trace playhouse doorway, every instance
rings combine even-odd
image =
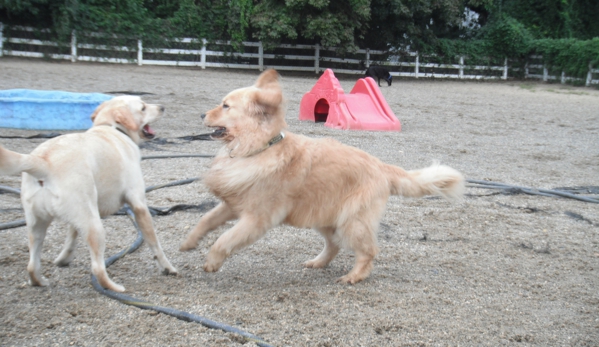
[[[325,99],[319,99],[315,105],[314,110],[314,116],[315,122],[326,122],[329,112],[329,104],[327,100]]]

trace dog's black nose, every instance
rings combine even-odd
[[[204,119],[206,116],[206,114],[201,114],[201,119]]]
[[[160,106],[159,108],[160,112],[164,112],[165,111],[165,107],[161,105]]]

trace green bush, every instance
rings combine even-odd
[[[589,40],[565,39],[545,39],[535,40],[532,45],[531,50],[535,53],[543,56],[543,61],[545,65],[549,67],[552,72],[558,73],[564,71],[567,75],[575,77],[584,78],[589,70],[589,64],[591,64],[596,68],[599,64],[599,36]]]

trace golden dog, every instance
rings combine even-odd
[[[154,132],[148,125],[164,113],[164,107],[145,103],[137,96],[121,96],[102,103],[92,115],[93,126],[88,131],[60,136],[44,142],[29,155],[16,153],[0,147],[0,174],[10,175],[23,172],[21,194],[29,235],[30,260],[28,266],[31,285],[46,286],[49,282],[41,273],[40,259],[42,246],[48,226],[55,217],[68,223],[70,228],[63,250],[54,262],[63,267],[71,263],[78,233],[85,238],[90,248],[92,272],[104,288],[122,292],[124,287],[113,282],[108,276],[104,263],[105,233],[100,218],[114,213],[125,203],[131,206],[144,238],[154,253],[161,271],[166,274],[176,274],[177,270],[173,267],[165,256],[157,239],[145,198],[145,188],[140,165],[140,154],[138,145],[142,140],[154,138]]]
[[[348,247],[355,251],[355,267],[338,281],[352,284],[367,278],[371,271],[373,259],[378,251],[376,236],[378,226],[390,194],[414,197],[435,194],[457,199],[463,195],[464,179],[459,172],[446,166],[436,165],[417,171],[406,171],[401,168],[383,163],[378,159],[358,149],[341,144],[331,139],[313,139],[287,132],[278,73],[274,70],[266,70],[253,86],[236,90],[228,94],[219,106],[202,115],[205,125],[215,129],[213,136],[225,142],[205,178],[205,183],[222,202],[204,216],[180,246],[183,251],[195,248],[202,237],[228,220],[239,219],[235,225],[219,237],[208,253],[204,268],[208,272],[217,271],[230,254],[255,242],[271,228],[282,223],[298,227],[317,229],[325,239],[325,249],[315,258],[305,263],[306,268],[324,268],[337,254],[341,246]]]

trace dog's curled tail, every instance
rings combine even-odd
[[[0,175],[14,175],[22,172],[26,172],[39,179],[43,179],[46,177],[48,170],[48,163],[43,159],[39,157],[27,154],[21,154],[6,149],[0,146]]]
[[[450,200],[460,200],[463,196],[465,188],[465,181],[463,175],[456,170],[450,167],[433,163],[433,165],[419,170],[407,171],[399,167],[388,165],[388,178],[391,184],[391,194],[409,197],[420,197],[428,195],[437,195],[442,196]]]

